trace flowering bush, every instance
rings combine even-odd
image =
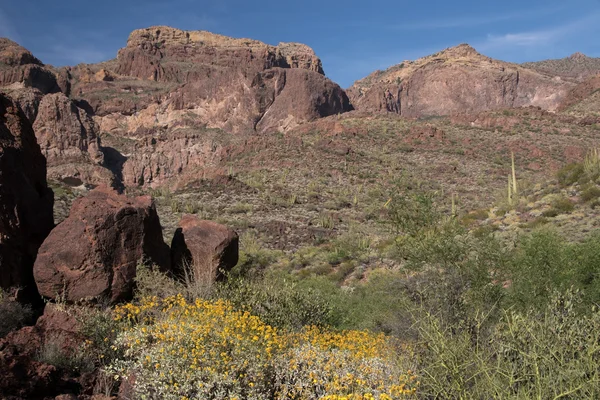
[[[143,299],[138,305],[129,304],[116,308],[116,319],[126,322],[127,328],[116,338],[115,347],[123,347],[125,358],[112,364],[109,369],[119,377],[135,376],[135,394],[144,399],[341,399],[396,399],[412,395],[416,388],[415,378],[408,373],[403,373],[395,361],[395,350],[386,336],[358,331],[332,332],[314,327],[308,327],[299,332],[279,331],[248,312],[237,310],[227,300],[208,301],[200,300],[190,303],[179,295],[161,300],[154,298]]]

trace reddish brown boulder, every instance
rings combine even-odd
[[[184,215],[175,234],[171,245],[172,263],[176,271],[181,274],[187,266],[192,268],[194,279],[206,282],[221,279],[224,273],[229,271],[238,263],[238,255],[239,241],[237,233],[225,226],[212,221],[201,220],[193,215]]]
[[[49,304],[45,309],[43,316],[39,318],[35,326],[26,327],[8,334],[4,339],[0,339],[0,384],[0,395],[22,398],[43,398],[60,394],[64,390],[72,390],[84,386],[72,380],[71,371],[64,371],[53,365],[46,364],[49,360],[45,359],[44,350],[51,348],[68,356],[80,350],[85,339],[80,332],[80,325],[76,318],[65,310]]]
[[[170,265],[169,250],[162,237],[162,230],[154,203],[149,196],[129,198],[105,187],[100,187],[74,202],[69,217],[55,228],[41,246],[34,268],[34,276],[41,295],[53,299],[62,294],[68,302],[86,299],[98,300],[104,298],[114,303],[131,297],[137,266],[141,260],[155,264],[163,270],[169,270]]]
[[[0,287],[5,288],[18,286],[24,288],[25,294],[19,298],[34,302],[37,296],[32,270],[38,249],[53,227],[53,194],[46,181],[46,161],[40,150],[30,123],[22,112],[10,98],[0,94]]]

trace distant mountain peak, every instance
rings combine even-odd
[[[480,55],[475,48],[466,43],[462,43],[458,45],[446,49],[441,52],[449,56],[456,57],[466,57],[471,56]]]
[[[577,60],[583,60],[588,58],[586,55],[580,52],[576,52],[569,56],[570,59]]]

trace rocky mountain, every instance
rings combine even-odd
[[[568,57],[560,59],[552,59],[535,62],[529,62],[521,64],[523,66],[545,74],[555,75],[567,79],[572,79],[578,81],[582,81],[595,75],[600,74],[600,58],[589,57],[581,53],[577,52]]]
[[[347,91],[354,107],[366,111],[387,111],[410,117],[416,117],[453,114],[460,112],[478,112],[490,110],[534,105],[547,110],[555,110],[574,83],[515,64],[495,60],[480,54],[466,43],[414,61],[406,61],[383,71],[377,71],[356,82]]]
[[[116,59],[99,64],[53,69],[45,66],[25,49],[7,39],[0,42],[0,86],[17,100],[34,126],[38,139],[47,158],[51,177],[75,183],[126,185],[159,185],[190,170],[204,168],[220,155],[221,147],[199,132],[210,130],[237,135],[286,131],[307,121],[352,110],[346,93],[336,84],[325,77],[321,62],[310,47],[295,43],[283,43],[273,46],[251,39],[236,39],[201,31],[184,31],[167,27],[153,27],[134,31],[130,36],[126,47],[120,50]],[[99,140],[106,137],[104,145]]]
[[[159,26],[134,31],[115,59],[100,63],[59,68],[46,66],[27,50],[7,39],[0,40],[0,88],[14,99],[32,124],[43,154],[47,157],[49,178],[76,186],[108,184],[118,188],[165,185],[179,187],[199,179],[226,174],[232,154],[252,141],[251,137],[276,132],[289,132],[308,122],[356,109],[367,113],[383,111],[410,117],[477,113],[514,107],[535,106],[551,111],[567,108],[594,92],[593,80],[577,83],[572,73],[557,73],[568,69],[506,63],[482,55],[468,45],[463,44],[415,61],[406,61],[383,71],[377,71],[358,81],[346,92],[325,76],[321,61],[310,47],[295,43],[281,43],[275,46],[249,39],[237,39],[202,31],[188,31]],[[593,71],[594,59],[576,55],[563,62],[572,71]]]

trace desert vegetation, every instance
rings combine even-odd
[[[451,209],[441,194],[403,180],[377,213],[378,236],[353,228],[334,238],[292,253],[268,249],[250,230],[241,237],[240,261],[226,282],[216,283],[191,276],[178,281],[150,266],[138,266],[136,297],[132,302],[99,311],[85,320],[87,343],[71,364],[46,349],[65,368],[81,368],[81,354],[87,354],[113,382],[106,395],[116,394],[119,384],[138,398],[367,399],[434,398],[596,398],[600,393],[599,359],[600,345],[594,332],[600,329],[600,282],[596,271],[600,261],[600,242],[596,233],[575,242],[569,241],[548,223],[516,236],[501,235],[479,215],[466,224],[464,219],[473,213]],[[593,182],[597,177],[591,163],[596,152],[592,152],[581,165],[567,166],[557,173],[561,186]],[[557,203],[551,205],[559,213],[573,211]]]
[[[251,40],[164,27],[135,30],[115,60],[66,68],[47,67],[16,43],[0,39],[0,127],[1,131],[0,218],[0,397],[69,400],[145,399],[334,400],[451,399],[600,399],[600,275],[600,152],[597,79],[598,61],[578,54],[566,59],[519,65],[491,59],[464,44],[372,74],[345,91],[324,76],[321,61],[308,46],[282,43],[278,47]]]

